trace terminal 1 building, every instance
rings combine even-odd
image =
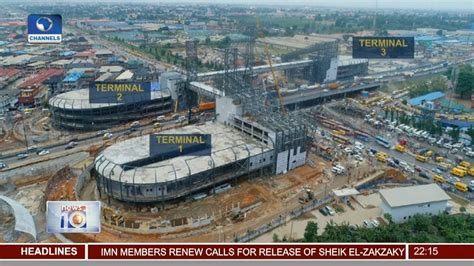
[[[306,126],[290,114],[284,115],[280,112],[273,110],[274,104],[267,108],[263,93],[257,88],[250,88],[243,86],[236,87],[237,82],[227,84],[230,88],[222,87],[225,94],[217,97],[215,119],[202,123],[166,130],[159,133],[169,135],[192,134],[211,134],[211,150],[209,154],[200,156],[184,154],[165,158],[159,154],[152,154],[150,146],[151,137],[147,135],[129,139],[112,145],[103,150],[95,159],[92,174],[95,178],[100,195],[108,198],[130,203],[167,202],[205,193],[215,193],[220,186],[225,186],[240,177],[254,177],[267,175],[282,174],[305,164],[311,140]]]

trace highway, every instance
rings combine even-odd
[[[37,145],[38,149],[46,148],[51,154],[40,156],[33,152],[28,153],[28,157],[20,160],[16,156],[16,154],[2,158],[0,161],[5,162],[9,166],[15,164],[21,163],[22,164],[26,164],[34,160],[41,158],[46,158],[51,155],[58,152],[64,151],[69,142],[64,143],[60,143],[46,146]],[[153,129],[153,124],[149,124],[136,127],[135,131],[131,132],[129,128],[122,129],[116,130],[110,130],[106,131],[113,134],[112,139],[115,139],[125,135],[136,136],[134,137],[143,135],[143,131],[149,129]],[[97,144],[104,143],[106,140],[103,139],[103,134],[90,137],[78,137],[77,140],[73,140],[78,143],[71,151]],[[160,122],[162,126],[162,131],[170,127],[178,124],[178,120],[172,120],[168,121]],[[8,170],[8,167],[7,168],[4,170]]]

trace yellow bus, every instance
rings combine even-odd
[[[466,175],[466,171],[458,168],[457,167],[453,167],[455,168],[452,168],[451,173],[452,174],[459,177],[464,177]]]
[[[419,155],[417,155],[416,158],[416,160],[423,162],[426,162],[427,161],[427,157]]]
[[[454,186],[455,186],[456,189],[462,192],[467,192],[468,190],[468,188],[467,184],[460,182],[456,182]]]
[[[399,144],[395,145],[395,150],[399,152],[404,153],[405,151],[405,147],[402,145]]]
[[[388,155],[386,153],[382,152],[378,152],[376,155],[376,159],[381,162],[385,162],[387,161]]]
[[[474,176],[474,167],[473,167],[468,170],[468,174],[471,176]]]
[[[465,167],[466,168],[470,168],[471,165],[472,164],[466,161],[462,161],[458,164],[461,166]]]
[[[443,176],[437,175],[436,174],[433,178],[434,182],[441,183],[445,183],[446,181]]]

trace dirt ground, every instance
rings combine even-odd
[[[203,242],[232,242],[236,236],[244,234],[247,230],[252,229],[294,209],[301,206],[297,199],[304,194],[305,189],[311,189],[320,197],[335,186],[340,186],[340,181],[335,182],[330,178],[322,176],[322,169],[328,167],[328,163],[311,154],[310,158],[316,163],[314,168],[308,165],[290,171],[284,175],[243,180],[224,193],[217,194],[198,201],[187,201],[179,203],[164,211],[154,214],[149,211],[144,212],[130,211],[121,208],[119,213],[128,219],[144,220],[161,218],[168,219],[178,219],[184,217],[201,217],[207,214],[214,214],[216,218],[210,226],[196,229],[184,236],[180,231],[178,235],[169,234],[165,235],[151,234],[149,232],[137,233],[120,232],[116,229],[103,224],[101,234],[76,234],[66,236],[76,242]],[[229,212],[234,207],[239,206],[243,208],[258,203],[262,204],[243,214],[239,219],[233,220]]]
[[[343,212],[338,212],[333,216],[324,216],[317,210],[312,211],[305,216],[298,219],[293,220],[285,225],[275,229],[251,241],[253,242],[258,243],[264,243],[273,242],[273,234],[277,234],[281,240],[284,236],[288,239],[302,239],[307,222],[312,221],[318,223],[318,234],[322,234],[326,225],[331,221],[337,224],[346,223],[362,226],[364,219],[380,217],[382,213],[380,208],[375,207],[380,200],[379,194],[372,194],[365,197],[364,195],[357,196],[357,200],[351,200],[351,204],[354,208],[354,210],[350,209],[347,205],[342,204],[338,204],[338,206],[343,208]],[[363,201],[369,205],[365,207],[359,204],[358,201]]]

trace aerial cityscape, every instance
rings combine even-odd
[[[0,8],[0,243],[181,242],[197,243],[352,242],[474,243],[474,16],[472,6],[461,10],[401,8],[377,6],[352,8],[323,6],[280,4],[225,3],[81,2],[46,3],[9,1]]]

